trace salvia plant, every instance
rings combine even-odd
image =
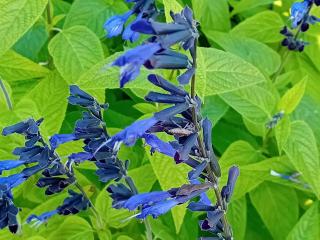
[[[12,29],[4,20],[0,20],[0,37],[4,39],[0,51],[0,84],[1,91],[0,107],[7,110],[0,110],[2,127],[0,173],[0,228],[3,233],[0,240],[21,238],[30,239],[115,239],[119,240],[142,239],[191,239],[212,240],[255,239],[320,239],[320,218],[318,202],[320,195],[320,175],[318,113],[320,104],[313,104],[319,99],[317,79],[320,75],[314,50],[317,43],[309,40],[320,36],[309,35],[320,20],[318,13],[320,1],[312,0],[292,3],[285,23],[276,12],[288,7],[288,3],[253,3],[249,0],[235,1],[218,0],[178,1],[135,0],[117,1],[101,0],[83,1],[41,0],[33,2],[0,0],[0,11],[16,29]],[[8,84],[5,79],[15,82],[31,79],[41,79],[37,85],[26,83],[28,94],[20,96],[25,90],[23,84]],[[34,55],[24,43],[30,43],[38,52]],[[132,101],[134,106],[142,115],[132,110]],[[111,55],[106,61],[103,54]],[[282,57],[272,48],[280,50]]]

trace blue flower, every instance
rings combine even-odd
[[[52,148],[53,149],[57,149],[59,145],[72,141],[77,140],[76,136],[73,134],[56,134],[52,136],[49,141]]]
[[[143,206],[157,203],[167,199],[167,198],[171,197],[171,194],[168,192],[164,191],[160,191],[158,192],[144,193],[132,196],[129,200],[127,200],[123,207],[129,209],[129,210],[133,210],[137,208],[141,205]]]
[[[301,22],[307,16],[311,6],[312,2],[306,0],[302,2],[297,2],[292,5],[291,10],[292,28],[297,28],[298,26]]]
[[[134,122],[134,123],[112,137],[109,141],[109,145],[113,146],[116,142],[122,142],[128,146],[132,146],[135,144],[136,140],[142,137],[146,132],[149,129],[159,121],[154,117],[153,117],[146,119]]]
[[[180,148],[176,153],[174,157],[175,160],[177,164],[181,163],[189,159],[189,155],[192,149],[192,148],[196,146],[197,136],[199,136],[195,133],[193,133],[182,143]]]
[[[99,180],[104,183],[110,181],[110,180],[114,180],[118,181],[119,180],[123,177],[124,173],[121,170],[116,161],[118,160],[110,158],[109,158],[105,158],[107,159],[104,159],[96,161],[96,165],[98,168],[97,172],[95,173],[99,176]]]
[[[111,198],[113,199],[112,206],[114,208],[119,209],[124,207],[124,205],[128,199],[134,195],[132,191],[127,187],[123,184],[122,183],[115,185],[111,185],[107,188],[107,192],[110,193]]]
[[[25,175],[21,173],[17,173],[19,174],[15,174],[5,177],[1,177],[0,180],[0,185],[4,185],[11,189],[19,185],[25,181],[27,179]]]
[[[160,75],[151,74],[148,76],[148,80],[153,84],[175,95],[186,96],[188,93],[184,90],[183,89],[176,86],[170,82],[161,77]]]
[[[94,157],[92,153],[85,152],[81,152],[79,153],[74,153],[72,154],[68,157],[69,161],[74,162],[77,164],[79,164],[87,160],[91,160]]]
[[[186,102],[186,98],[182,96],[177,95],[173,95],[165,94],[154,92],[149,92],[147,96],[145,98],[146,101],[153,102],[162,103],[173,104],[182,103]]]
[[[35,135],[37,135],[39,131],[39,126],[43,120],[43,119],[36,121],[33,119],[28,119],[28,120],[20,122],[11,126],[4,128],[2,132],[2,135],[6,136],[15,133],[21,134],[31,138]]]
[[[3,160],[5,161],[0,161],[0,176],[2,173],[2,171],[6,170],[10,170],[18,167],[26,163],[24,161],[14,160]]]
[[[17,219],[17,215],[19,211],[19,210],[14,204],[12,200],[13,197],[11,192],[9,188],[4,185],[1,185],[1,182],[0,185],[0,229],[6,228],[7,226],[12,233],[17,233],[19,226]]]
[[[197,28],[197,22],[193,18],[193,14],[190,8],[186,7],[180,14],[171,14],[174,21],[173,23],[164,23],[156,22],[151,19],[148,20],[144,19],[137,21],[132,25],[131,30],[142,33],[147,34],[155,35],[157,39],[156,41],[160,43],[163,48],[168,48],[177,43],[181,43],[185,50],[192,48],[194,45],[195,39],[199,37],[199,34]]]
[[[137,218],[145,219],[148,215],[150,215],[154,218],[156,218],[168,212],[169,211],[174,207],[179,204],[179,202],[175,200],[167,200],[165,201],[159,202],[158,204],[150,206],[147,207],[142,209],[141,213],[138,216],[137,214]]]
[[[40,178],[37,183],[37,186],[41,188],[46,188],[45,194],[48,195],[52,195],[58,193],[62,191],[74,181],[74,179],[73,178],[55,177],[42,177],[44,178]]]
[[[81,194],[75,192],[71,190],[68,190],[68,192],[70,196],[64,200],[63,204],[57,208],[59,215],[65,215],[76,214],[81,211],[85,210],[92,205],[90,204],[89,200],[86,197]]]
[[[172,146],[170,143],[167,143],[163,141],[156,136],[152,134],[144,134],[143,137],[148,145],[151,146],[151,153],[153,153],[156,151],[171,157],[174,157],[176,151]]]
[[[161,49],[160,45],[157,43],[148,43],[143,45],[142,45],[128,51],[113,62],[112,65],[121,67],[120,76],[120,87],[124,87],[125,84],[133,80],[139,75],[141,66],[149,59],[151,58],[151,56]]]
[[[221,193],[222,198],[226,200],[226,202],[230,202],[232,194],[233,194],[234,189],[236,181],[239,175],[239,168],[235,166],[234,166],[229,169],[229,173],[228,178],[227,185],[222,188]]]
[[[108,19],[104,25],[104,27],[107,32],[107,37],[110,38],[120,35],[123,31],[124,25],[128,19],[133,13],[131,10],[126,13],[122,15],[112,16],[109,20]]]
[[[26,221],[28,224],[32,222],[35,222],[35,225],[38,226],[44,223],[47,223],[48,220],[55,215],[59,214],[58,213],[58,210],[54,210],[52,211],[46,212],[38,216],[34,214],[30,215],[27,219]]]

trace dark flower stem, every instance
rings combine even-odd
[[[228,222],[225,214],[226,212],[226,207],[224,203],[223,202],[218,184],[218,179],[214,174],[212,170],[210,165],[208,164],[206,168],[206,169],[208,176],[208,180],[212,183],[212,187],[215,193],[216,198],[219,206],[224,212],[222,219],[223,224],[223,228],[226,240],[230,240],[232,239],[232,235],[229,223]],[[193,123],[197,132],[200,133],[201,131],[201,127],[198,122],[197,110],[195,104],[192,108],[192,113]],[[208,158],[207,153],[205,149],[202,137],[199,133],[197,141],[199,146],[200,152],[203,158]],[[191,81],[191,96],[194,102],[196,102],[196,74],[194,74]],[[197,70],[197,40],[195,41],[194,52],[193,67]]]
[[[13,106],[11,101],[10,98],[9,94],[1,78],[0,79],[0,87],[4,95],[7,105],[9,110],[13,110]]]

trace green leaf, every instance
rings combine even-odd
[[[208,117],[212,122],[216,124],[224,115],[227,111],[229,108],[229,107],[220,97],[215,95],[216,96],[209,96],[205,97],[204,102],[204,104],[201,110],[202,110],[202,114],[204,117]],[[214,106],[216,107],[211,107]]]
[[[199,48],[198,64],[197,77],[197,88],[201,97],[213,95],[233,91],[257,84],[258,83],[265,81],[264,77],[259,71],[259,70],[249,63],[238,57],[230,53],[219,50],[212,48]]]
[[[172,11],[174,13],[180,13],[182,11],[183,7],[175,0],[163,0],[163,1],[165,12],[166,21],[168,22],[172,22],[172,17],[171,19],[170,11]]]
[[[43,133],[45,136],[49,136],[59,132],[61,126],[66,112],[67,104],[67,98],[69,94],[69,90],[67,84],[56,71],[51,73],[36,86],[33,90],[23,97],[23,99],[17,104],[17,108],[21,110],[16,112],[22,119],[32,117],[38,119],[43,117],[45,120],[41,126],[44,131]]]
[[[2,79],[1,80],[1,75],[0,77],[0,97],[0,109],[3,109],[10,110],[10,106],[11,108],[13,104],[12,99],[12,90],[10,84]]]
[[[306,77],[305,79],[301,81],[294,86],[286,92],[280,100],[278,104],[278,109],[285,112],[287,114],[289,114],[293,112],[296,108],[300,102],[305,92],[307,82]]]
[[[277,142],[278,150],[281,155],[281,153],[282,151],[287,142],[290,135],[291,127],[290,122],[290,118],[288,117],[284,117],[277,125],[275,129],[275,135]]]
[[[275,51],[269,47],[264,44],[253,39],[244,37],[240,37],[236,35],[218,32],[214,31],[210,31],[207,35],[210,42],[215,42],[228,52],[232,53],[242,58],[258,68],[261,72],[265,73],[270,76],[277,71],[281,63],[281,59],[279,54]]]
[[[227,217],[228,221],[232,227],[233,235],[234,235],[234,239],[243,240],[245,236],[246,227],[247,223],[247,202],[245,197],[243,197],[237,200],[233,201],[232,201],[228,207],[227,213]]]
[[[48,69],[45,68],[39,65],[13,51],[9,50],[0,58],[0,73],[1,77],[2,77],[8,81],[13,81],[30,79],[37,78],[45,77],[49,72]]]
[[[291,130],[290,135],[284,149],[290,160],[294,166],[302,175],[302,176],[310,185],[317,197],[320,198],[320,188],[319,190],[320,182],[320,165],[319,154],[317,146],[315,137],[311,129],[308,124],[302,121],[296,121],[291,124]]]
[[[141,167],[130,170],[128,174],[134,181],[135,185],[140,193],[149,192],[156,181],[156,177],[153,170],[152,166],[149,164],[148,164],[141,166]]]
[[[233,16],[233,15],[246,11],[253,9],[257,7],[273,3],[275,1],[273,0],[258,0],[260,1],[252,0],[242,0],[235,5],[231,15]]]
[[[157,153],[152,156],[148,152],[149,156],[150,162],[153,168],[153,170],[159,182],[162,189],[164,190],[168,190],[172,188],[180,186],[187,183],[187,176],[188,170],[190,170],[187,166],[183,165],[176,165],[173,159],[164,155]],[[186,205],[181,205],[172,209],[172,214],[174,221],[176,229],[176,233],[179,232],[183,222],[184,217],[186,213]]]
[[[284,24],[280,16],[276,12],[270,11],[265,11],[257,14],[247,19],[236,26],[230,32],[236,36],[242,36],[252,38],[258,41],[265,43],[272,43],[281,41],[283,37],[279,32],[284,25]]]
[[[49,51],[53,58],[55,64],[58,70],[62,76],[67,82],[71,83],[75,83],[84,72],[88,70],[98,62],[104,59],[103,49],[100,42],[98,38],[92,31],[85,27],[81,26],[75,26],[61,32],[53,38],[49,45]]]
[[[258,187],[254,191],[250,192],[250,198],[255,208],[266,225],[275,240],[280,240],[284,239],[293,227],[298,220],[299,216],[299,207],[298,198],[294,190],[290,188],[273,183],[269,182],[265,182]],[[278,222],[282,219],[286,219],[284,221]],[[277,222],[280,224],[275,224]]]
[[[14,0],[16,1],[8,0],[0,0],[0,16],[2,16],[0,20],[0,37],[1,41],[0,50],[0,56],[4,54],[8,50],[27,32],[42,14],[47,4],[48,0],[36,0],[38,1],[30,0]]]
[[[70,216],[65,219],[65,220],[59,227],[59,228],[54,231],[49,235],[48,240],[58,240],[56,239],[65,240],[94,240],[94,237],[93,230],[90,225],[85,219],[75,216]]]
[[[117,1],[95,0],[89,0],[91,1],[83,0],[74,1],[65,21],[64,28],[65,29],[78,25],[86,26],[95,33],[101,38],[106,34],[103,28],[104,23],[111,17],[118,14],[123,14],[127,9],[127,8],[123,1]]]
[[[193,9],[194,11],[195,17],[200,23],[201,29],[206,35],[208,31],[216,30],[226,32],[230,30],[231,26],[229,12],[229,8],[227,0],[215,0],[214,5],[211,0],[192,0]]]
[[[253,122],[258,123],[265,123],[271,118],[274,107],[275,107],[276,101],[274,96],[268,88],[261,86],[252,86],[235,91],[228,93],[221,94],[220,97],[230,106],[239,113],[245,118]]]
[[[299,221],[294,227],[286,239],[287,240],[304,240],[319,239],[320,235],[320,221],[319,206],[319,202],[315,202],[304,214]]]

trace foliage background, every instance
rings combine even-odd
[[[310,31],[302,37],[310,42],[304,53],[290,53],[278,78],[273,81],[287,51],[279,46],[283,37],[278,33],[284,24],[288,24],[289,9],[293,1],[253,0],[159,0],[159,6],[163,5],[167,18],[170,9],[177,11],[185,4],[192,6],[201,28],[198,77],[198,94],[204,99],[203,114],[215,122],[213,141],[225,177],[229,166],[236,164],[240,166],[241,174],[228,214],[229,219],[234,229],[235,239],[261,240],[268,239],[320,239],[320,219],[318,201],[320,197],[320,162],[319,155],[320,133],[320,74],[320,26],[312,26]],[[41,131],[47,138],[55,133],[70,133],[76,120],[81,116],[81,109],[67,105],[68,85],[75,84],[111,105],[104,118],[109,128],[116,132],[138,119],[150,114],[163,106],[144,102],[143,97],[152,87],[145,81],[146,71],[133,83],[123,90],[118,89],[118,69],[107,69],[103,67],[124,50],[122,38],[106,39],[103,24],[110,16],[128,11],[128,6],[121,0],[51,0],[51,18],[48,22],[47,0],[0,0],[0,75],[13,103],[13,109],[8,109],[4,96],[0,91],[0,129],[28,117],[45,118]],[[105,190],[106,186],[98,182],[93,166],[84,164],[77,168],[77,176],[99,211],[104,223],[99,225],[89,210],[77,216],[66,217],[56,216],[45,225],[35,228],[24,224],[20,234],[14,237],[6,230],[1,230],[0,240],[13,239],[46,240],[81,239],[115,239],[119,240],[144,239],[144,226],[136,220],[122,221],[133,213],[111,209],[110,199]],[[131,159],[131,174],[141,192],[179,186],[187,181],[187,167],[177,166],[169,159],[159,154],[151,157],[141,141],[131,149],[127,148],[121,150],[121,159]],[[195,239],[198,235],[198,215],[187,212],[184,204],[158,220],[151,222],[154,235],[159,239]],[[31,179],[14,193],[17,206],[21,207],[20,218],[23,223],[30,213],[38,214],[54,208],[64,199],[65,195],[46,197],[43,191],[35,186],[36,179]],[[11,151],[23,141],[20,137],[5,137],[0,136],[0,159],[12,159]],[[269,133],[264,125],[280,110],[285,110],[285,118]],[[298,183],[270,175],[271,170],[288,175],[297,172],[302,174]],[[62,157],[82,146],[73,143],[62,147],[59,151]],[[124,49],[131,48],[134,44],[124,43]],[[320,17],[320,8],[314,10],[314,14]]]

